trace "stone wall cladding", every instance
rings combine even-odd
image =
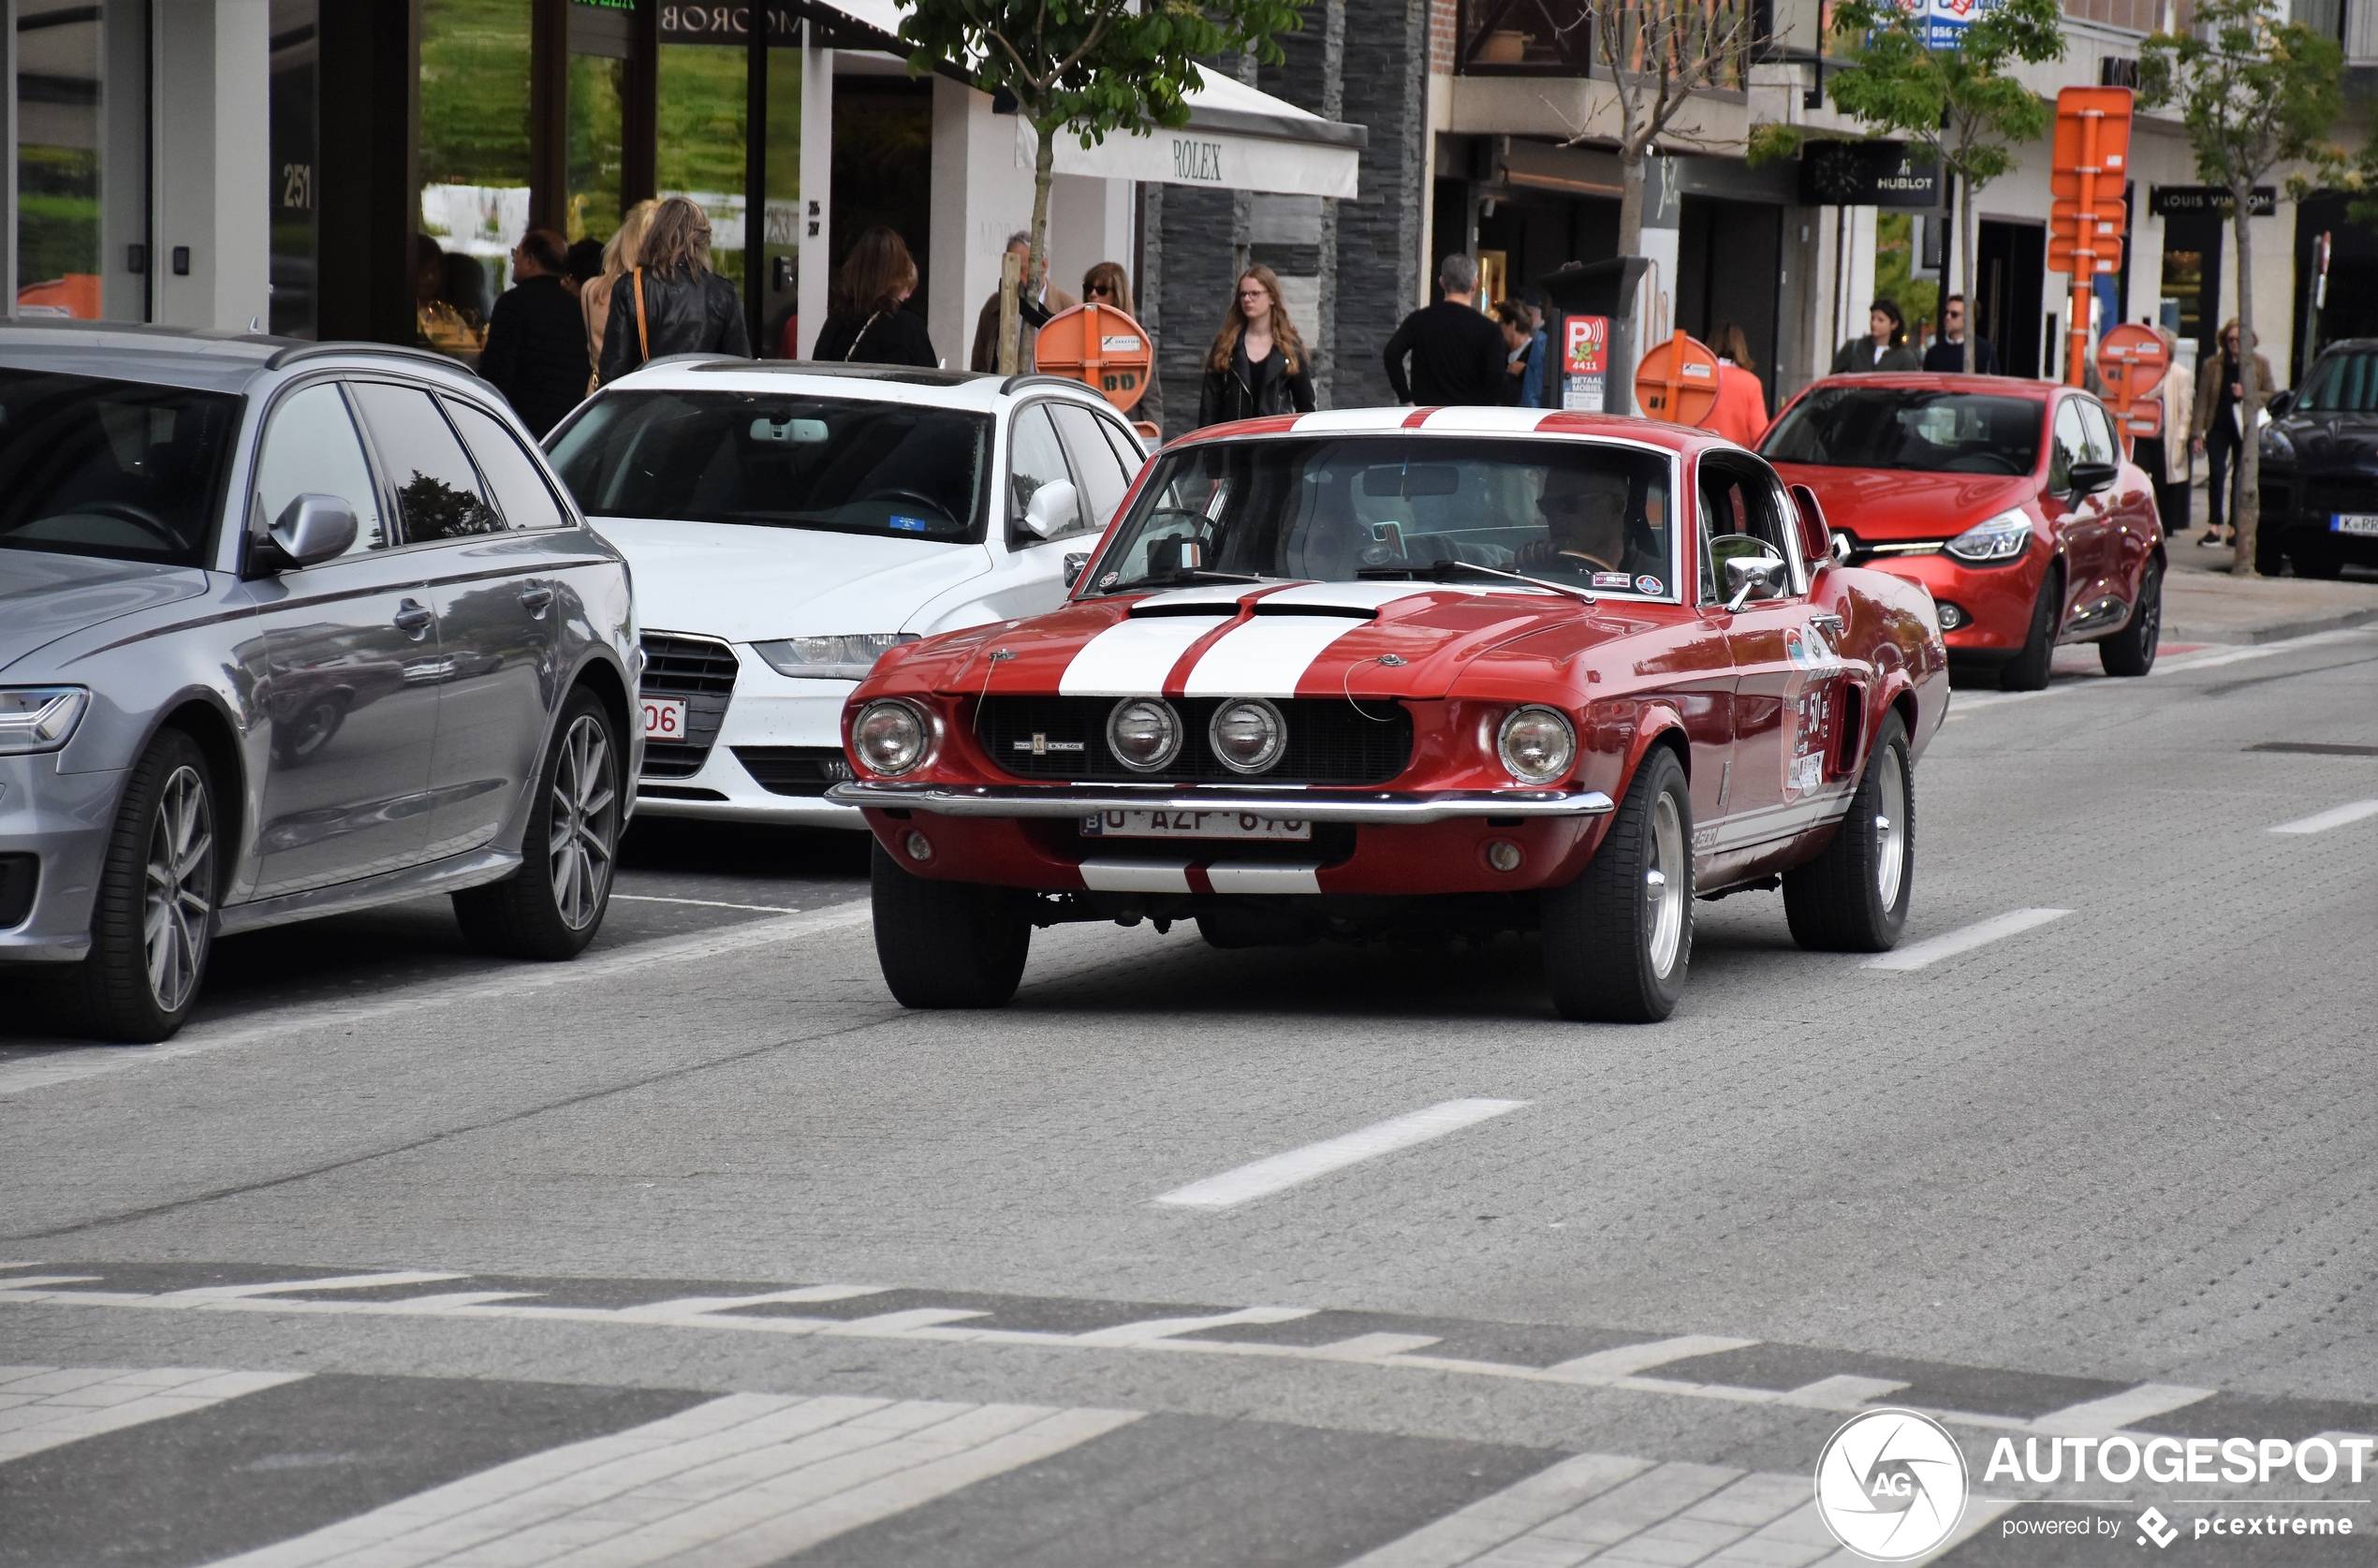
[[[1419,254],[1423,207],[1430,186],[1425,98],[1433,0],[1346,0],[1343,119],[1370,128],[1370,143],[1361,155],[1358,197],[1337,204],[1337,265],[1333,354],[1333,404],[1340,407],[1380,405],[1392,402],[1384,366],[1384,346],[1404,315],[1420,303]]]

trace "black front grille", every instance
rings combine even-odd
[[[774,795],[818,798],[831,785],[853,778],[847,759],[839,748],[796,747],[734,747],[733,754],[758,784]]]
[[[1287,743],[1280,764],[1261,775],[1242,775],[1224,766],[1211,753],[1207,737],[1208,722],[1227,698],[1169,699],[1186,731],[1179,755],[1163,771],[1145,774],[1126,768],[1109,752],[1104,736],[1108,718],[1120,699],[1106,697],[1005,696],[982,702],[977,728],[984,749],[996,767],[1018,777],[1107,782],[1288,783],[1333,785],[1378,785],[1395,780],[1409,765],[1413,742],[1412,717],[1400,702],[1378,700],[1358,704],[1338,698],[1276,700],[1286,725]]]
[[[0,854],[0,930],[21,925],[31,914],[39,876],[39,859],[35,854]]]
[[[684,778],[700,771],[718,736],[735,682],[739,664],[731,646],[718,639],[651,631],[640,639],[647,663],[639,686],[643,696],[681,699],[687,703],[686,740],[647,742],[641,777],[651,779]]]

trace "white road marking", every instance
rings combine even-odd
[[[1352,1561],[1344,1568],[1455,1568],[1651,1468],[1651,1461],[1636,1458],[1587,1453],[1568,1458]]]
[[[306,1373],[239,1371],[202,1368],[105,1369],[0,1366],[0,1461],[10,1460],[85,1438],[203,1409],[242,1395],[300,1380]]]
[[[1154,1201],[1163,1205],[1216,1209],[1230,1208],[1372,1158],[1437,1138],[1525,1106],[1527,1101],[1482,1098],[1449,1101],[1333,1138],[1272,1156],[1159,1195]]]
[[[454,1004],[495,1002],[531,995],[565,984],[580,987],[681,962],[697,961],[817,937],[870,923],[872,908],[862,900],[801,914],[643,943],[565,963],[512,965],[495,972],[413,987],[388,1000],[360,1004],[337,1003],[294,1006],[244,1025],[228,1021],[187,1027],[169,1043],[141,1047],[95,1047],[56,1050],[0,1067],[0,1096],[18,1094],[134,1068],[309,1033],[326,1034]]]
[[[1715,1336],[1687,1335],[1620,1346],[1567,1360],[1546,1369],[1547,1374],[1563,1381],[1605,1382],[1631,1376],[1676,1360],[1748,1347],[1757,1341]]]
[[[613,892],[610,896],[611,901],[635,901],[786,915],[803,913],[798,909],[786,906],[761,905],[709,900],[644,895],[631,895]]]
[[[2365,799],[2341,805],[2311,816],[2270,828],[2267,830],[2276,834],[2296,835],[2314,834],[2356,822],[2378,813],[2378,799]]]
[[[2065,909],[2036,908],[2013,911],[1869,960],[1862,967],[1867,969],[1897,972],[1913,971],[2048,923],[2073,912]]]
[[[2040,1433],[2068,1436],[2107,1436],[2135,1423],[2194,1404],[2212,1396],[2212,1389],[2147,1383],[2099,1399],[2086,1401],[2042,1414],[2030,1423]]]
[[[1064,1451],[1138,1419],[1134,1411],[734,1394],[629,1430],[550,1450],[442,1486],[296,1538],[223,1561],[218,1568],[303,1568],[346,1561],[393,1567],[467,1562],[475,1568],[536,1568],[567,1561],[623,1568],[697,1561],[707,1568],[757,1568],[988,1478]]]

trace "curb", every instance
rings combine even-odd
[[[2281,622],[2271,622],[2247,626],[2205,627],[2192,625],[2182,621],[2167,619],[2162,628],[2162,636],[2169,640],[2227,645],[2257,645],[2282,641],[2322,632],[2349,629],[2378,622],[2378,606],[2314,613]]]

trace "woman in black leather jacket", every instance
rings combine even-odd
[[[703,352],[751,358],[741,302],[733,287],[711,270],[711,227],[700,207],[683,197],[672,197],[661,202],[645,232],[638,253],[640,265],[613,286],[604,338],[599,380],[608,384],[650,360],[675,354]]]
[[[1279,281],[1270,269],[1258,265],[1248,268],[1239,281],[1236,297],[1208,355],[1201,387],[1197,427],[1270,415],[1313,412],[1314,400],[1307,352],[1280,300]]]

